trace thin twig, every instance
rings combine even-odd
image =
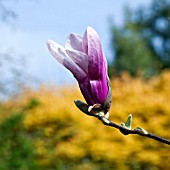
[[[104,125],[114,127],[114,128],[119,129],[120,132],[125,135],[134,134],[135,134],[156,140],[165,144],[166,144],[170,145],[170,140],[163,138],[154,134],[148,132],[142,128],[138,127],[133,130],[130,129],[125,126],[119,125],[111,121],[104,116],[102,116],[93,112],[89,112],[88,110],[89,106],[85,103],[79,100],[76,100],[75,103],[78,108],[84,113],[89,116],[92,116],[98,118]]]
[[[103,124],[109,126],[119,129],[122,134],[127,135],[132,134],[136,134],[138,135],[147,137],[158,141],[166,144],[170,145],[170,140],[163,138],[154,134],[150,133],[149,132],[145,133],[141,130],[135,130],[137,129],[133,130],[127,129],[128,128],[118,125],[115,123],[105,118],[103,120],[102,116],[101,118],[98,119],[101,120]],[[104,122],[108,120],[108,123]]]

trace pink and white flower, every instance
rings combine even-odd
[[[107,62],[102,50],[100,39],[96,31],[91,27],[87,27],[83,37],[73,33],[69,35],[66,43],[65,48],[55,42],[51,40],[47,41],[48,48],[51,53],[57,61],[69,70],[70,70],[78,82],[81,91],[86,101],[89,106],[96,106],[96,104],[102,106],[102,108],[106,113],[110,109],[111,99],[111,93],[109,85],[109,80],[107,74]]]

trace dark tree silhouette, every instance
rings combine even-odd
[[[131,12],[128,8],[125,17],[125,22],[123,26],[118,28],[118,27],[113,26],[112,31],[113,39],[112,43],[115,51],[115,57],[113,63],[110,64],[110,70],[114,70],[114,73],[118,74],[122,71],[125,70],[129,71],[132,75],[136,75],[139,71],[142,75],[146,76],[150,76],[159,73],[163,69],[170,68],[170,33],[169,35],[170,29],[170,0],[153,0],[149,7],[141,7],[136,10]]]

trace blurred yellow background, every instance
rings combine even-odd
[[[154,170],[161,169],[170,169],[170,159],[169,146],[154,140],[135,135],[123,136],[118,130],[111,127],[105,126],[99,121],[80,112],[75,106],[73,101],[77,99],[83,99],[78,88],[67,86],[63,87],[47,86],[44,85],[37,90],[27,89],[17,98],[11,99],[1,104],[1,122],[18,114],[24,115],[22,125],[19,125],[20,128],[14,128],[16,133],[24,133],[29,139],[34,151],[32,158],[40,169],[74,169],[89,170],[120,169],[129,170],[144,169]],[[132,128],[139,126],[150,132],[170,139],[169,131],[170,127],[170,107],[169,103],[170,99],[170,70],[164,70],[161,75],[152,78],[148,80],[144,80],[139,77],[132,78],[128,73],[124,72],[121,77],[112,79],[111,84],[113,92],[113,101],[110,113],[110,119],[114,122],[119,124],[127,119],[128,114],[133,114],[133,123]],[[1,145],[8,145],[9,137],[5,141],[1,141]],[[9,160],[4,156],[8,153],[3,153],[4,157],[0,161],[5,161]],[[9,152],[9,145],[4,152]]]
[[[88,0],[82,1],[53,0],[49,1],[41,0],[36,1],[6,0],[0,0],[0,78],[0,170],[120,170],[170,170],[170,146],[151,139],[136,135],[125,136],[116,129],[104,125],[94,117],[90,117],[80,112],[74,104],[74,100],[84,100],[73,76],[50,55],[46,45],[47,39],[52,39],[63,46],[66,36],[73,32],[82,35],[87,26],[92,26],[99,34],[103,50],[108,61],[108,70],[113,93],[113,100],[109,119],[118,124],[125,122],[129,114],[133,114],[133,121],[132,128],[141,127],[150,132],[170,140],[170,41],[170,0],[140,0],[136,1],[122,0],[92,1]]]

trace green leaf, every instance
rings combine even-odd
[[[130,130],[131,130],[132,120],[132,115],[131,113],[128,117],[128,118],[125,124],[125,127],[129,129]]]

